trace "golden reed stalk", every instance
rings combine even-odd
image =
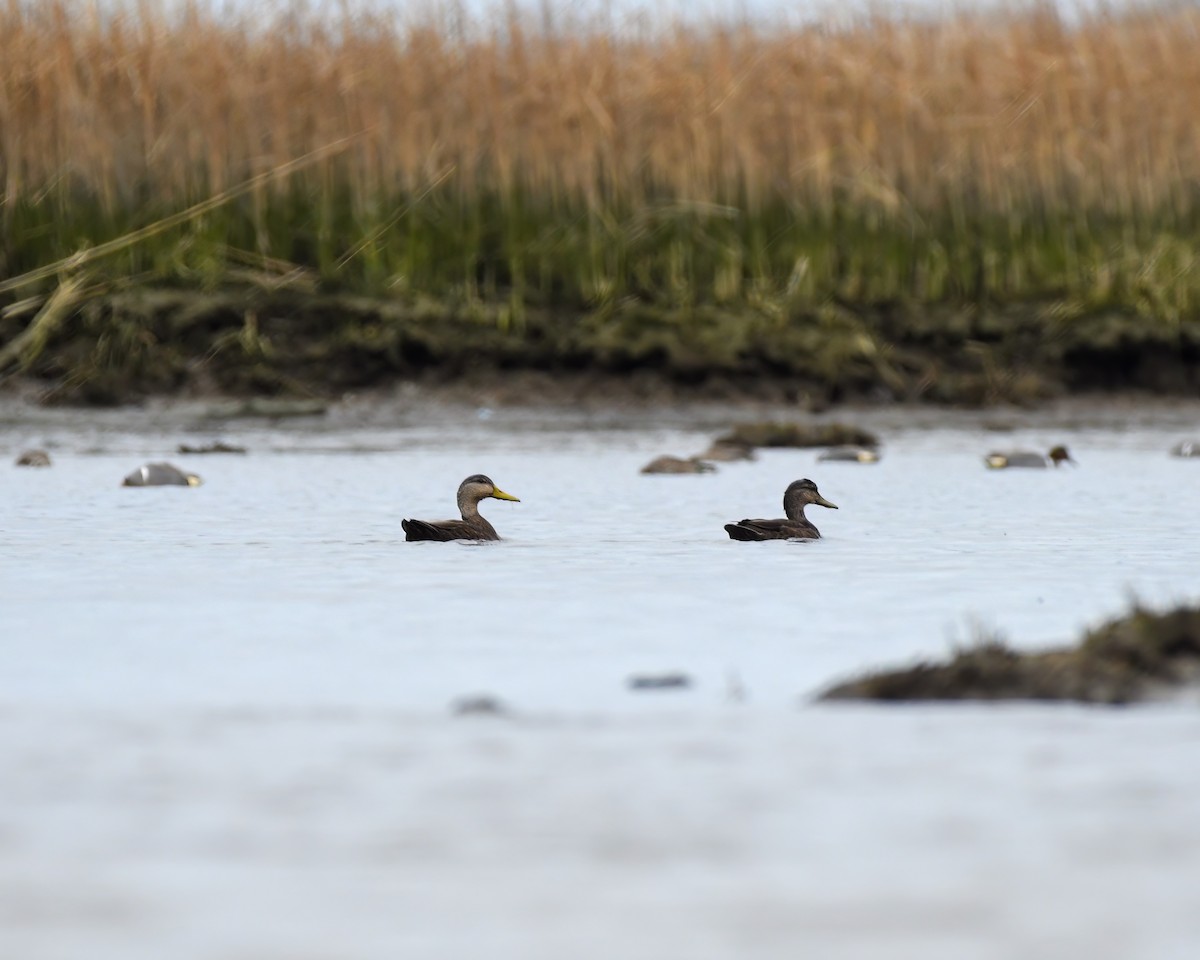
[[[175,210],[365,130],[370,131],[319,175],[341,179],[353,203],[369,209],[383,198],[416,193],[452,168],[452,187],[468,200],[484,191],[601,207],[656,199],[754,205],[781,200],[820,214],[845,203],[886,216],[916,216],[961,208],[986,214],[1021,209],[1189,216],[1196,208],[1200,156],[1200,9],[1188,4],[1113,12],[1068,25],[1046,7],[1005,14],[966,14],[936,21],[871,19],[846,28],[818,26],[769,30],[715,25],[608,34],[599,29],[549,30],[515,16],[464,32],[448,17],[405,23],[382,13],[280,17],[271,24],[254,23],[252,3],[240,23],[193,6],[171,16],[144,1],[115,16],[84,2],[8,0],[0,11],[0,175],[4,204],[91,200],[110,212],[150,203]]]

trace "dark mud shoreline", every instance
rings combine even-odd
[[[832,304],[786,317],[747,308],[696,307],[685,312],[632,302],[596,311],[522,310],[476,304],[454,309],[442,305],[290,291],[234,290],[211,293],[166,289],[142,289],[91,299],[15,356],[0,381],[51,404],[118,405],[149,397],[260,396],[334,398],[349,392],[389,388],[401,383],[474,385],[501,392],[500,403],[554,398],[566,403],[597,397],[656,401],[694,398],[798,404],[816,410],[837,402],[923,402],[970,407],[1034,404],[1079,394],[1134,392],[1160,396],[1196,396],[1200,391],[1200,320],[1167,325],[1125,312],[1100,310],[1082,315],[1050,302],[1026,307],[880,305],[865,307]],[[14,343],[30,326],[31,316],[11,312],[0,320],[0,344]]]

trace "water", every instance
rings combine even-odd
[[[0,470],[0,763],[0,957],[162,958],[591,957],[1186,957],[1200,948],[1193,884],[1200,864],[1194,704],[1116,711],[1069,706],[935,707],[814,706],[813,692],[859,669],[939,655],[985,631],[1027,648],[1068,641],[1138,597],[1152,604],[1196,599],[1200,463],[1167,458],[1171,443],[1200,432],[1197,409],[1149,407],[1012,419],[1011,433],[982,429],[1002,417],[894,411],[860,415],[888,441],[880,465],[816,464],[813,451],[772,451],[704,477],[639,477],[637,469],[657,453],[697,453],[730,417],[729,411],[551,413],[399,408],[337,410],[327,422],[211,424],[188,408],[84,415],[22,410],[0,413],[0,451],[9,463],[24,446],[52,444],[52,470]],[[458,480],[482,470],[524,502],[483,505],[505,542],[484,545],[403,543],[401,517],[448,518]],[[818,543],[734,544],[720,527],[743,516],[778,516],[785,484],[805,475],[841,510],[808,509],[826,538]],[[120,477],[142,462],[215,435],[247,445],[249,456],[171,458],[205,477],[200,489],[121,489]],[[1044,447],[1067,442],[1079,469],[991,473],[980,456],[993,447]],[[686,692],[632,693],[629,675],[682,671],[694,681]],[[451,701],[485,692],[511,708],[504,718],[453,716]]]

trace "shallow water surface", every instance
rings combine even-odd
[[[0,945],[16,957],[303,958],[488,955],[503,957],[796,957],[798,947],[823,956],[1193,956],[1200,940],[1192,890],[1200,859],[1194,759],[1200,728],[1193,704],[1118,711],[1066,707],[820,707],[812,693],[857,669],[940,655],[986,631],[1024,647],[1066,642],[1138,597],[1153,604],[1196,598],[1200,463],[1167,458],[1170,443],[1198,432],[1192,411],[1128,411],[1072,424],[1028,417],[1007,433],[986,432],[979,418],[874,416],[887,444],[879,465],[817,464],[814,451],[772,451],[701,477],[640,477],[637,469],[658,452],[697,453],[718,430],[698,416],[579,417],[462,411],[293,424],[207,423],[178,412],[9,416],[0,435],[7,463],[26,445],[50,445],[51,470],[1,469],[0,624],[5,666],[0,694],[0,752],[12,776],[0,805]],[[459,479],[481,470],[523,501],[483,505],[505,541],[493,544],[405,544],[401,517],[448,518]],[[806,475],[841,509],[808,508],[825,539],[814,543],[733,543],[721,524],[745,516],[779,516],[784,486]],[[980,459],[992,447],[1045,447],[1069,444],[1078,469],[988,472]],[[124,489],[119,478],[143,461],[165,457],[203,475],[200,489]],[[248,456],[170,457],[175,444],[220,436],[249,446]],[[629,675],[683,671],[693,683],[681,692],[631,692]],[[450,702],[484,692],[511,708],[506,717],[454,717]]]

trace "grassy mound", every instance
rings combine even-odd
[[[946,663],[922,663],[910,668],[870,673],[834,686],[820,695],[821,700],[931,701],[972,700],[1061,700],[1105,704],[1123,704],[1167,697],[1175,689],[1200,683],[1200,607],[1182,607],[1162,614],[1140,608],[1087,633],[1078,646],[1037,652],[1017,652],[996,641],[960,651]]]

